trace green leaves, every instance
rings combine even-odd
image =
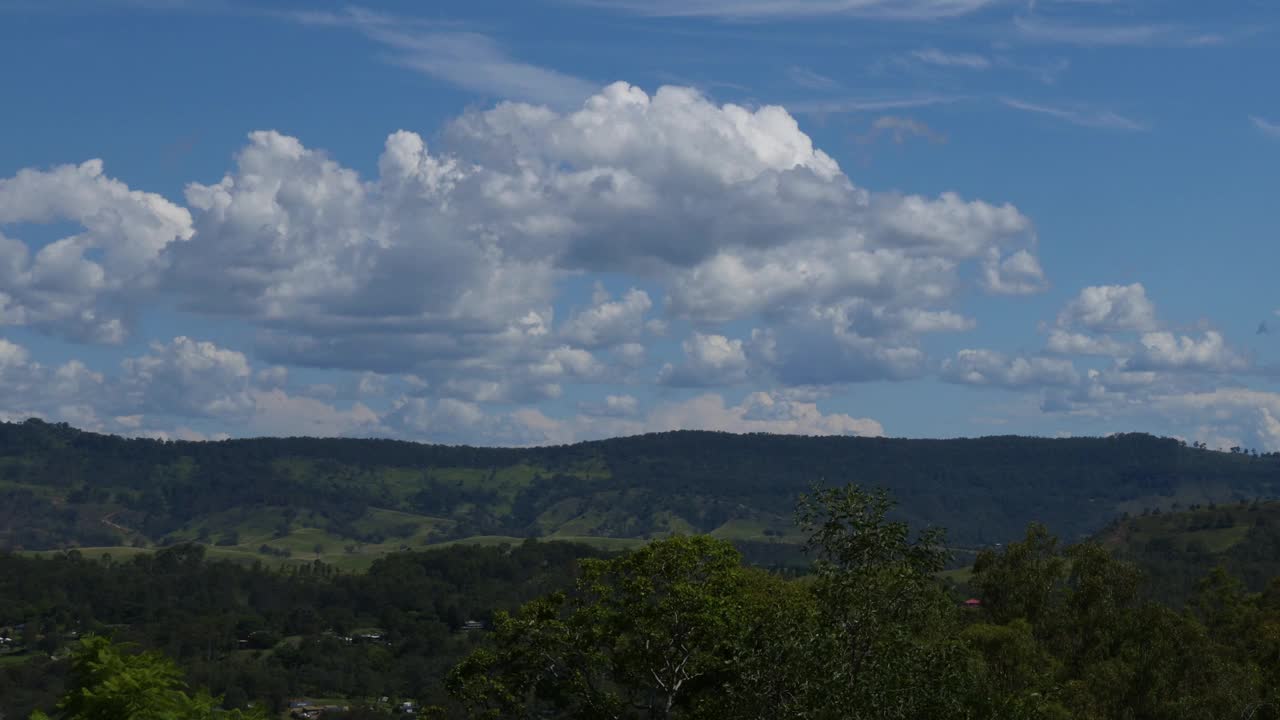
[[[741,566],[739,554],[728,544],[708,537],[678,537],[656,542],[618,559],[584,561],[581,576],[572,593],[552,595],[525,605],[516,614],[497,617],[492,645],[473,654],[450,674],[449,687],[477,718],[524,718],[545,708],[567,718],[665,718],[696,710],[706,692],[717,687],[736,649],[731,641],[744,635],[747,573]]]
[[[978,716],[1014,719],[1066,717],[1066,711],[1056,700],[1055,680],[1059,667],[1056,659],[1037,642],[1031,624],[1024,619],[1017,619],[1006,625],[980,623],[969,625],[960,632],[961,640],[979,655],[981,681],[977,683],[976,705],[983,710]]]
[[[1197,717],[1236,717],[1268,696],[1252,658],[1262,657],[1244,650],[1255,628],[1265,630],[1253,598],[1223,572],[1213,574],[1203,584],[1196,610],[1208,623],[1208,629],[1192,615],[1144,600],[1139,570],[1096,543],[1084,543],[1062,550],[1043,527],[1032,526],[1023,542],[1011,544],[1003,553],[985,552],[975,566],[974,587],[981,591],[983,623],[970,626],[961,635],[983,656],[983,690],[991,701],[1001,703],[1008,717],[1139,718],[1170,720]],[[1257,717],[1274,717],[1264,708]]]
[[[801,502],[799,517],[815,559],[811,576],[789,582],[742,566],[732,547],[708,538],[670,538],[618,559],[585,562],[575,589],[530,603],[513,616],[500,616],[491,642],[454,670],[450,687],[475,718],[762,720],[913,720],[920,718],[1027,720],[1180,719],[1194,717],[1232,717],[1249,708],[1269,718],[1260,673],[1244,659],[1254,645],[1274,654],[1275,641],[1230,643],[1228,634],[1270,637],[1260,606],[1279,605],[1272,596],[1250,596],[1222,573],[1205,582],[1197,610],[1210,623],[1142,600],[1140,573],[1095,543],[1062,549],[1044,527],[1033,524],[1022,542],[980,554],[973,581],[983,609],[961,612],[934,576],[946,558],[940,531],[913,535],[905,523],[888,519],[893,506],[887,494],[848,487],[818,490]]]
[[[245,714],[238,711],[223,711],[218,707],[219,701],[203,692],[188,695],[180,672],[170,660],[157,653],[128,654],[119,646],[100,636],[91,636],[82,640],[72,656],[72,684],[59,705],[62,720],[210,720],[217,718],[228,720],[266,717],[257,713]],[[48,720],[44,713],[34,713],[31,720]]]
[[[848,487],[816,490],[799,509],[814,559],[812,574],[790,580],[747,566],[732,545],[705,536],[662,539],[627,555],[578,561],[573,548],[531,543],[507,552],[455,549],[441,555],[388,557],[365,576],[343,576],[350,594],[332,595],[335,580],[298,585],[321,612],[290,613],[289,622],[315,636],[335,622],[347,631],[357,625],[356,604],[379,611],[391,637],[422,623],[427,630],[442,624],[421,613],[440,597],[453,598],[486,577],[503,592],[488,597],[528,597],[563,584],[564,588],[492,617],[492,633],[422,634],[475,650],[449,674],[448,688],[459,704],[443,711],[447,716],[507,720],[912,720],[919,718],[1026,720],[1178,720],[1201,717],[1279,718],[1273,688],[1280,685],[1280,583],[1257,595],[1223,571],[1208,576],[1192,606],[1183,612],[1147,601],[1139,572],[1096,543],[1063,548],[1044,527],[1032,526],[1023,541],[980,554],[970,586],[982,608],[961,610],[934,575],[947,555],[939,532],[918,533],[893,517],[888,495]],[[90,636],[73,651],[71,680],[58,715],[67,720],[171,720],[239,718],[206,693],[189,690],[172,663],[161,655],[135,653]],[[338,666],[353,671],[341,692],[354,699],[381,695],[379,677],[395,673],[430,686],[433,668],[379,645],[362,649]],[[228,583],[242,571],[209,566],[190,553],[173,552],[135,562],[146,582],[182,588],[281,587]],[[270,627],[256,617],[191,613],[172,627],[171,638],[256,637]],[[301,659],[363,648],[324,635],[298,644],[267,642],[279,667],[301,666]],[[233,661],[239,655],[209,653],[193,673]],[[169,609],[183,600],[171,591],[151,601]],[[92,564],[68,559],[58,562],[83,575]],[[484,573],[482,560],[500,558],[499,572]],[[459,578],[444,585],[424,580],[442,574]],[[274,674],[284,698],[291,680]],[[454,628],[472,614],[458,607]],[[16,575],[25,588],[33,585],[31,573]],[[254,695],[237,689],[233,695],[240,704]]]
[[[973,585],[980,595],[985,613],[997,623],[1007,623],[1022,618],[1035,625],[1046,619],[1054,593],[1061,591],[1068,572],[1066,561],[1059,553],[1058,540],[1042,525],[1034,523],[1028,526],[1024,541],[1010,544],[1001,552],[988,549],[981,552],[975,561]]]
[[[944,566],[946,555],[940,530],[927,530],[913,540],[907,523],[887,519],[893,504],[885,491],[868,493],[852,486],[819,490],[801,500],[798,521],[811,536],[808,547],[816,557],[812,590],[817,606],[817,623],[806,658],[817,681],[804,684],[803,718],[878,718],[963,717],[972,681],[967,650],[952,633],[957,611],[933,575]]]
[[[945,559],[940,533],[929,532],[912,541],[906,524],[887,520],[889,497],[852,488],[819,491],[801,504],[801,523],[811,534],[810,548],[817,556],[814,578],[790,582],[741,566],[741,558],[729,544],[706,537],[677,537],[655,542],[619,559],[584,562],[581,578],[572,592],[544,598],[498,619],[491,643],[457,667],[449,680],[451,689],[475,718],[527,718],[545,711],[562,718],[666,718],[715,719],[964,717],[974,675],[968,649],[951,633],[956,611],[933,576]]]

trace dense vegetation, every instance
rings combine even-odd
[[[1280,576],[1280,502],[1255,502],[1226,505],[1196,505],[1171,512],[1155,512],[1114,522],[1099,535],[1099,540],[1121,557],[1132,561],[1145,572],[1147,595],[1163,602],[1180,605],[1194,594],[1198,582],[1219,566],[1240,580],[1249,591],[1258,592],[1265,590],[1273,579]]]
[[[468,620],[488,626],[495,610],[513,607],[572,582],[578,558],[599,555],[585,546],[530,541],[515,547],[455,547],[419,553],[398,553],[375,561],[366,573],[344,574],[320,563],[280,570],[207,559],[199,545],[180,546],[118,562],[84,557],[77,552],[42,559],[0,553],[0,636],[14,639],[9,652],[0,652],[0,715],[20,719],[36,707],[48,708],[62,688],[66,669],[62,650],[77,637],[96,632],[160,651],[178,661],[191,681],[225,697],[235,707],[255,698],[271,710],[283,709],[290,696],[409,697],[435,703],[444,699],[439,682],[449,667],[473,647],[481,633],[465,631]]]
[[[70,656],[70,685],[56,707],[63,720],[223,720],[264,720],[269,716],[260,705],[245,711],[221,708],[221,699],[210,696],[206,690],[189,691],[180,671],[170,659],[156,652],[131,653],[101,636],[91,635],[82,640]],[[48,720],[48,714],[36,710],[30,720]]]
[[[575,587],[498,616],[494,638],[455,669],[449,685],[474,719],[593,718],[900,720],[920,718],[994,719],[1097,719],[1276,718],[1280,669],[1280,580],[1254,595],[1220,569],[1202,581],[1189,608],[1176,609],[1144,599],[1141,571],[1093,541],[1064,548],[1040,525],[1031,525],[1022,541],[978,555],[971,584],[981,603],[959,605],[935,579],[944,557],[940,535],[928,531],[912,539],[906,524],[887,521],[888,498],[850,488],[822,491],[802,504],[799,518],[816,556],[811,578],[789,582],[742,565],[731,547],[709,538],[663,540],[621,559],[589,562]]]
[[[947,554],[940,531],[912,532],[906,523],[890,520],[888,496],[850,488],[822,490],[801,501],[798,519],[813,554],[811,573],[794,579],[744,564],[732,544],[705,536],[680,536],[656,541],[630,553],[600,558],[586,548],[533,541],[515,548],[463,548],[392,556],[361,575],[248,568],[202,558],[199,547],[168,551],[120,565],[70,556],[56,559],[4,558],[31,579],[0,584],[0,608],[22,608],[25,641],[56,653],[69,628],[105,630],[178,657],[193,691],[160,655],[127,652],[92,635],[63,660],[7,664],[0,711],[20,718],[33,705],[67,719],[149,717],[174,719],[232,717],[217,708],[251,707],[248,716],[261,717],[283,707],[281,691],[323,693],[350,708],[332,717],[394,717],[406,697],[438,705],[414,705],[418,716],[484,719],[908,720],[917,718],[1098,720],[1280,717],[1280,579],[1253,593],[1221,568],[1203,577],[1184,607],[1149,600],[1141,570],[1095,541],[1065,547],[1041,526],[1032,524],[1021,541],[979,553],[968,587],[981,604],[973,608],[936,576]],[[458,633],[447,619],[449,604],[492,623],[490,632]],[[116,706],[143,698],[127,713]]]
[[[85,674],[86,661],[164,681],[154,687],[165,717],[218,717],[220,706],[277,714],[296,696],[342,700],[352,717],[386,717],[405,699],[453,718],[1094,718],[1276,717],[1272,688],[1280,687],[1280,505],[1263,501],[1280,489],[1280,456],[1216,452],[1146,435],[1057,440],[1011,437],[943,441],[669,433],[558,447],[519,449],[448,447],[379,440],[269,439],[198,443],[122,439],[34,421],[0,425],[0,717],[22,717],[117,676]],[[99,633],[162,654],[139,656],[94,638]],[[894,495],[839,489],[850,480]],[[1037,524],[1035,520],[1063,532],[1063,547]],[[1100,543],[1074,544],[1101,528]],[[798,520],[789,511],[807,490]],[[960,607],[971,594],[982,607]]]
[[[706,533],[735,542],[753,561],[771,565],[797,562],[800,537],[788,515],[797,497],[813,485],[858,484],[888,489],[901,502],[895,515],[917,528],[946,526],[954,546],[975,548],[1016,538],[1029,521],[1042,521],[1074,541],[1087,536],[1123,513],[1190,503],[1230,502],[1280,495],[1280,456],[1215,452],[1141,434],[1067,440],[1013,437],[948,440],[807,437],[675,432],[547,448],[511,449],[437,446],[385,440],[258,439],[203,443],[126,439],[33,421],[0,425],[0,548],[35,550],[71,547],[141,546],[198,541],[219,557],[268,558],[302,564],[317,559],[345,568],[359,568],[383,553],[468,538],[488,542],[534,537],[581,540],[612,549],[632,548],[644,540],[676,533]]]

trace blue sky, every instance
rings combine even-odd
[[[384,436],[453,443],[542,444],[677,428],[945,437],[993,434],[1092,435],[1136,429],[1224,446],[1280,449],[1276,199],[1280,104],[1269,70],[1280,64],[1280,9],[1263,0],[1206,3],[1175,0],[496,0],[346,3],[231,0],[0,1],[0,96],[5,97],[0,155],[0,418],[38,416],[100,431],[179,438],[290,434]]]

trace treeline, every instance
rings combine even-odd
[[[1280,719],[1280,578],[1253,590],[1221,568],[1202,577],[1184,604],[1154,601],[1142,569],[1095,542],[1066,545],[1036,524],[1017,543],[981,553],[962,589],[937,579],[948,555],[941,531],[916,532],[893,518],[890,497],[849,487],[817,491],[801,501],[797,518],[811,548],[811,572],[796,579],[746,565],[731,544],[702,535],[661,539],[631,553],[609,557],[575,545],[529,541],[516,547],[462,548],[393,555],[355,576],[320,565],[284,571],[207,561],[197,545],[116,563],[69,554],[45,560],[0,555],[0,634],[17,636],[28,661],[0,663],[0,713],[16,718],[38,709],[76,720],[67,703],[89,684],[106,682],[75,668],[95,653],[121,672],[148,667],[168,680],[160,697],[183,708],[164,717],[216,718],[222,709],[278,713],[292,696],[345,697],[352,717],[395,717],[404,700],[439,717],[508,720],[539,718],[566,720],[913,720],[924,717],[969,720],[1183,720],[1190,717]],[[174,657],[184,679],[201,692],[185,694],[157,656],[135,657],[99,640],[77,641],[94,632]]]
[[[1227,506],[1194,506],[1181,512],[1155,514],[1115,522],[1101,534],[1102,539],[1126,559],[1130,560],[1144,570],[1144,590],[1150,598],[1179,606],[1190,598],[1201,580],[1219,567],[1242,582],[1250,592],[1263,592],[1280,573],[1280,502],[1253,502]]]
[[[176,660],[190,681],[224,697],[229,707],[245,707],[252,699],[274,712],[283,709],[288,699],[298,695],[368,697],[393,696],[443,702],[441,681],[448,669],[479,641],[479,633],[465,631],[468,621],[489,627],[494,613],[572,583],[578,559],[600,555],[585,546],[531,541],[514,547],[453,547],[428,552],[395,554],[377,561],[365,574],[342,574],[321,563],[283,570],[206,560],[202,546],[188,545],[137,556],[125,563],[81,556],[76,550],[47,560],[0,553],[0,636],[13,639],[0,659],[0,716],[22,719],[35,708],[48,709],[64,688],[68,663],[60,659],[77,638],[96,633],[158,651]]]
[[[1043,521],[1072,540],[1087,536],[1126,510],[1158,505],[1183,491],[1221,502],[1280,495],[1280,456],[1213,452],[1168,439],[1136,434],[1070,439],[1011,437],[946,440],[739,435],[703,432],[672,432],[564,446],[526,449],[451,447],[382,440],[283,438],[200,443],[117,438],[33,420],[0,425],[0,547],[31,549],[118,544],[127,540],[159,543],[179,529],[222,512],[259,508],[291,508],[320,517],[323,528],[341,537],[372,541],[356,528],[366,508],[386,508],[446,519],[448,538],[495,534],[526,537],[553,532],[575,516],[595,518],[590,534],[640,538],[665,535],[673,528],[709,533],[732,519],[786,523],[785,511],[808,487],[852,482],[890,490],[900,502],[894,516],[918,527],[947,526],[953,543],[974,547],[1015,539],[1030,520]],[[103,521],[104,516],[134,532],[129,538]]]
[[[450,673],[449,686],[471,718],[492,720],[521,718],[735,720],[915,720],[921,718],[1028,720],[1185,720],[1189,718],[1277,718],[1280,671],[1280,581],[1254,595],[1221,570],[1204,579],[1191,605],[1179,610],[1144,598],[1140,570],[1091,542],[1063,548],[1044,528],[1033,524],[1022,541],[980,555],[971,584],[977,603],[961,602],[934,579],[944,557],[938,533],[911,537],[907,525],[887,520],[888,499],[851,489],[821,492],[802,507],[801,518],[816,554],[813,576],[792,582],[743,566],[731,546],[704,537],[663,540],[622,558],[587,562],[575,587],[528,604],[512,615],[499,614],[493,638]]]

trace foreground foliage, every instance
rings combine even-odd
[[[71,687],[58,704],[59,716],[65,720],[263,720],[268,716],[260,711],[223,710],[220,706],[221,698],[214,698],[205,691],[188,692],[179,670],[172,661],[156,653],[131,654],[99,635],[83,639],[71,655]],[[45,713],[36,711],[31,720],[49,720]]]
[[[474,647],[482,633],[462,631],[468,620],[487,624],[494,609],[513,608],[572,582],[578,558],[600,556],[589,548],[570,544],[531,542],[513,547],[455,547],[427,552],[397,554],[377,562],[364,574],[343,574],[321,564],[283,571],[208,560],[199,546],[183,546],[121,562],[99,561],[73,552],[63,557],[38,559],[0,553],[0,636],[12,635],[13,645],[0,647],[0,713],[10,718],[24,717],[35,708],[50,708],[62,691],[70,668],[64,653],[76,644],[74,634],[110,633],[116,640],[159,651],[176,660],[191,682],[224,696],[229,707],[244,707],[253,700],[275,713],[285,709],[292,696],[398,697],[428,704],[446,701],[440,682],[447,670]]]
[[[1082,719],[1276,718],[1274,691],[1280,670],[1280,604],[1266,594],[1253,597],[1221,571],[1207,579],[1194,608],[1183,613],[1143,599],[1138,569],[1093,543],[1062,549],[1043,527],[1032,525],[1023,541],[979,557],[971,584],[983,602],[980,610],[959,607],[934,578],[944,561],[940,534],[927,532],[912,539],[905,524],[887,521],[888,497],[850,489],[821,491],[802,503],[800,517],[816,557],[813,576],[789,582],[741,566],[731,546],[705,537],[663,540],[624,558],[592,561],[572,591],[550,595],[499,619],[491,641],[458,666],[450,676],[450,688],[468,709],[469,717],[493,720],[543,717],[641,719],[791,718],[808,720],[941,718]]]
[[[797,523],[807,537],[812,569],[798,578],[746,565],[731,543],[704,536],[674,536],[615,557],[558,542],[400,554],[379,562],[366,574],[347,575],[321,565],[286,572],[207,561],[194,546],[115,564],[70,556],[46,561],[0,555],[0,631],[25,617],[18,637],[33,657],[64,657],[59,641],[70,629],[104,630],[172,655],[181,671],[155,654],[125,652],[99,639],[71,644],[71,658],[0,664],[0,712],[21,718],[34,708],[67,718],[214,717],[235,708],[281,712],[292,695],[346,696],[352,705],[385,696],[351,717],[390,717],[403,700],[439,705],[438,716],[490,720],[790,720],[898,720],[940,718],[963,720],[1181,720],[1185,718],[1280,718],[1280,579],[1255,590],[1222,568],[1207,573],[1184,604],[1156,601],[1140,568],[1097,543],[1063,545],[1043,526],[1032,524],[1021,541],[980,553],[964,588],[938,580],[948,554],[940,531],[915,532],[895,518],[888,494],[851,487],[816,490],[801,500]],[[184,688],[183,680],[225,696],[222,701]],[[467,632],[471,618],[490,630]]]

